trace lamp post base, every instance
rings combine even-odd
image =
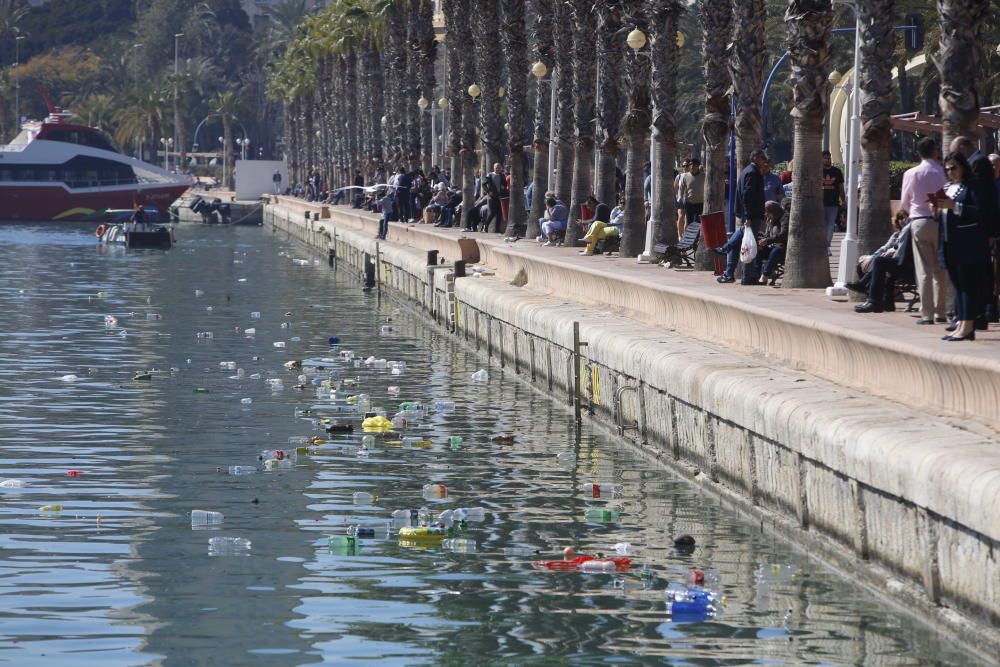
[[[847,295],[846,283],[849,282],[851,275],[858,260],[858,243],[857,239],[850,236],[845,236],[842,240],[840,253],[838,275],[835,285],[827,288],[826,293],[828,297],[842,297]]]
[[[648,264],[653,263],[656,259],[655,255],[648,253],[644,252],[637,257],[637,264]]]

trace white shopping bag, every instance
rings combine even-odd
[[[757,243],[754,235],[750,227],[745,227],[743,231],[743,235],[740,253],[740,261],[745,264],[751,263],[757,257]]]

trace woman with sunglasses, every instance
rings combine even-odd
[[[983,314],[986,300],[985,288],[986,282],[985,267],[989,250],[986,226],[980,215],[981,208],[977,199],[977,193],[971,182],[972,175],[966,158],[960,152],[953,152],[945,159],[945,170],[950,182],[945,186],[943,198],[940,192],[928,196],[936,212],[941,211],[943,216],[944,250],[946,267],[955,289],[956,328],[952,334],[944,336],[941,340],[952,341],[975,340],[974,320]]]

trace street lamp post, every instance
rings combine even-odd
[[[15,128],[16,132],[20,131],[19,98],[19,77],[18,73],[19,63],[19,44],[20,40],[24,39],[25,35],[19,35],[15,37],[15,53],[14,70],[15,82],[14,86],[15,90]]]
[[[169,171],[169,152],[175,141],[171,138],[160,137],[160,144],[164,146],[164,169]]]
[[[553,69],[551,76],[547,80],[550,86],[550,99],[549,120],[550,134],[548,148],[548,171],[545,191],[550,192],[555,188],[553,182],[554,176],[556,145],[556,134],[555,130],[556,118],[556,100],[558,80],[557,70]],[[547,66],[542,61],[536,61],[531,68],[531,74],[541,83],[546,81],[545,77],[548,72]]]
[[[650,198],[649,215],[646,221],[646,228],[644,249],[637,259],[637,263],[647,263],[652,262],[654,241],[654,218],[658,202],[657,182],[658,178],[656,129],[654,126],[650,133],[650,149],[649,153],[650,167]],[[626,43],[634,52],[636,56],[644,55],[639,52],[646,46],[647,38],[644,32],[638,28],[634,28],[627,36]]]
[[[174,102],[175,110],[177,109],[178,99],[178,89],[179,61],[178,56],[179,50],[179,46],[178,42],[180,37],[184,36],[184,33],[175,33],[174,36],[175,49],[174,58]],[[173,138],[179,145],[178,136],[178,114],[175,112]]]
[[[220,136],[218,139],[222,145],[223,149],[222,181],[222,183],[224,188],[227,182],[227,176],[228,150],[229,148],[225,142],[225,138]]]

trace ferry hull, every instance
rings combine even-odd
[[[185,185],[169,185],[73,192],[60,185],[40,186],[18,184],[17,187],[0,187],[0,219],[19,221],[77,221],[94,219],[101,216],[106,209],[131,209],[137,204],[154,206],[163,212],[189,188]]]

